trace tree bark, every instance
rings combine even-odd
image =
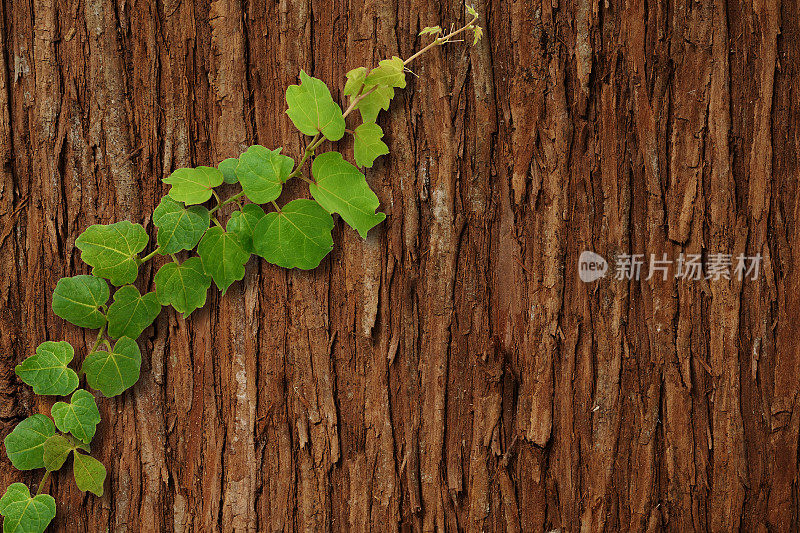
[[[800,7],[796,1],[704,2],[477,0],[487,37],[472,49],[464,42],[433,50],[410,65],[415,74],[379,120],[392,153],[365,173],[388,217],[364,240],[339,220],[332,253],[316,271],[286,271],[251,257],[245,278],[186,319],[167,309],[140,339],[144,360],[140,382],[122,397],[98,401],[103,418],[92,448],[110,471],[104,497],[82,496],[67,471],[53,476],[47,487],[59,503],[52,532],[440,531],[797,531],[799,526],[800,344]],[[13,368],[45,340],[68,340],[79,364],[94,338],[53,315],[50,298],[59,277],[89,272],[73,242],[88,225],[128,219],[155,232],[149,216],[167,189],[160,181],[178,167],[215,164],[257,143],[298,157],[306,142],[285,115],[285,90],[303,69],[328,83],[341,103],[345,71],[395,55],[407,57],[428,41],[415,35],[424,26],[464,22],[463,1],[287,0],[4,0],[0,19],[0,438],[33,412],[48,412],[53,400],[36,396],[15,376]],[[761,254],[761,274],[756,280],[605,279],[585,284],[578,277],[578,256],[586,249],[604,255]],[[1,453],[0,490],[20,479],[35,487],[42,473],[18,473]],[[138,288],[151,291],[157,260],[141,268]],[[304,195],[304,187],[293,183],[281,201]],[[332,145],[352,157],[347,139]]]

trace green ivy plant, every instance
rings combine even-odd
[[[94,394],[82,386],[98,391],[103,397],[117,397],[139,380],[142,356],[136,340],[168,304],[185,317],[204,305],[212,281],[223,294],[233,282],[242,279],[251,253],[283,268],[315,269],[333,247],[332,231],[335,213],[365,238],[369,230],[384,220],[386,214],[376,211],[380,202],[358,167],[371,167],[377,157],[390,153],[376,120],[380,110],[387,110],[395,90],[406,87],[406,65],[430,48],[452,42],[460,33],[471,30],[474,45],[483,35],[474,9],[466,7],[471,19],[465,26],[445,34],[439,26],[424,28],[419,35],[433,37],[433,41],[406,60],[394,56],[370,70],[363,66],[349,71],[343,92],[350,104],[343,112],[323,82],[300,71],[300,83],[286,89],[287,114],[299,131],[312,138],[298,161],[276,149],[253,145],[237,158],[226,159],[216,167],[179,168],[162,181],[171,187],[151,216],[157,231],[155,249],[142,256],[150,241],[144,226],[127,221],[89,226],[75,241],[83,261],[92,267],[92,274],[59,279],[52,297],[53,313],[78,327],[99,330],[78,372],[70,367],[75,354],[70,343],[45,341],[14,370],[20,379],[40,395],[65,397],[51,406],[50,415],[35,414],[20,422],[4,440],[5,450],[13,466],[20,470],[46,469],[35,496],[24,483],[12,483],[0,500],[4,533],[41,533],[56,515],[55,498],[43,493],[51,473],[60,470],[71,455],[74,481],[79,489],[103,496],[106,467],[90,455],[92,441],[101,418]],[[154,274],[155,290],[144,295],[134,286],[140,265],[160,255],[172,258]],[[311,199],[296,199],[281,206],[277,203],[285,183],[294,178],[307,182]],[[355,166],[336,151],[316,153],[323,141],[340,141],[347,133],[353,136]],[[222,201],[219,187],[238,183],[241,190]],[[219,218],[221,207],[234,203],[238,207],[224,224]],[[358,110],[362,123],[349,131],[345,117]],[[196,250],[197,255],[180,259],[175,254]],[[304,175],[304,165],[311,158],[310,176]],[[214,207],[202,205],[214,198]]]

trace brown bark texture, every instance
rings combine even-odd
[[[455,531],[797,531],[800,512],[798,441],[800,427],[800,12],[798,1],[477,0],[487,35],[474,49],[462,42],[435,49],[410,65],[415,74],[379,120],[392,153],[365,173],[389,217],[363,240],[339,220],[334,231],[335,249],[314,272],[281,270],[253,256],[244,279],[186,319],[167,309],[140,339],[144,360],[141,381],[122,397],[99,401],[103,418],[92,448],[110,470],[104,497],[83,496],[66,470],[47,484],[59,505],[51,532]],[[68,340],[80,363],[94,336],[53,316],[49,302],[58,278],[88,271],[73,242],[88,225],[126,219],[144,224],[154,238],[151,212],[168,189],[160,180],[178,167],[214,164],[256,143],[299,157],[305,142],[285,114],[284,92],[302,69],[327,82],[341,103],[345,71],[397,54],[406,58],[428,41],[415,35],[424,26],[464,22],[463,2],[451,0],[1,0],[0,40],[0,438],[32,412],[48,412],[53,400],[35,396],[13,371],[44,340]],[[587,284],[578,279],[578,255],[585,249],[602,254],[762,254],[761,275],[755,280],[605,279]],[[18,473],[1,453],[0,489],[19,479],[34,487],[42,473]],[[150,290],[159,259],[141,267],[139,289]],[[306,193],[301,183],[290,185],[281,202]],[[352,157],[348,137],[333,146]]]

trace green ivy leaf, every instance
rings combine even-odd
[[[438,34],[442,32],[442,30],[440,26],[435,26],[431,27],[427,27],[423,28],[423,30],[419,32],[418,36],[423,36],[429,34]]]
[[[304,199],[298,199],[290,202],[278,212],[271,212],[265,215],[257,225],[254,232],[253,242],[255,253],[273,264],[287,268],[311,269],[317,267],[323,258],[329,253],[333,246],[331,233],[333,222],[332,216],[315,201]]]
[[[155,292],[146,293],[143,297],[137,288],[131,285],[127,285],[118,289],[114,295],[114,300],[108,310],[108,335],[115,339],[125,336],[135,340],[152,323],[161,311],[161,305]]]
[[[212,195],[212,189],[222,184],[224,177],[222,172],[218,168],[203,166],[195,168],[181,168],[176,170],[168,177],[162,180],[166,183],[171,185],[169,195],[175,200],[189,205],[200,204],[210,199]]]
[[[102,420],[93,395],[84,389],[79,389],[73,393],[70,403],[56,402],[51,409],[51,413],[56,426],[62,432],[68,432],[84,443],[89,443],[95,434],[96,425]]]
[[[29,357],[15,367],[15,372],[24,382],[32,387],[34,392],[39,395],[67,395],[71,393],[78,387],[79,381],[77,373],[67,366],[74,356],[74,349],[68,342],[62,341],[57,342],[47,341],[38,346],[35,354]]]
[[[341,109],[334,101],[327,86],[320,80],[307,75],[303,70],[300,74],[301,85],[290,85],[286,91],[286,99],[288,106],[287,113],[294,124],[302,133],[313,136],[320,132],[328,139],[334,141],[341,139],[345,130],[345,123]]]
[[[211,276],[217,286],[224,296],[227,289],[234,281],[241,280],[244,276],[245,271],[244,266],[250,255],[244,248],[238,236],[230,232],[226,232],[221,228],[216,226],[209,229],[198,246],[198,252],[205,273]]]
[[[381,85],[390,87],[405,88],[406,86],[404,67],[404,61],[400,58],[395,56],[390,59],[381,60],[378,67],[372,69],[365,79],[365,85]]]
[[[3,533],[43,533],[56,514],[56,503],[52,496],[45,494],[41,494],[31,497],[28,487],[22,483],[12,483],[7,489],[0,501],[0,515],[4,516],[3,527]]]
[[[352,227],[358,231],[362,238],[366,238],[368,230],[384,220],[386,215],[381,212],[375,214],[375,209],[380,205],[377,197],[369,187],[364,176],[356,167],[345,161],[339,152],[327,152],[315,158],[312,165],[312,173],[316,182],[310,185],[310,191],[315,200],[330,213],[338,213]]]
[[[104,482],[107,474],[105,468],[101,462],[94,458],[74,450],[73,457],[73,473],[76,484],[80,490],[84,492],[89,491],[100,497],[104,494]]]
[[[363,123],[354,130],[354,154],[356,163],[361,166],[368,167],[372,167],[374,160],[381,155],[385,155],[389,153],[388,146],[382,141],[383,133],[382,129],[376,123]]]
[[[375,122],[381,109],[388,111],[391,99],[394,97],[394,89],[389,86],[378,86],[374,89],[375,85],[364,86],[362,93],[366,95],[356,104],[356,109],[358,109],[364,123],[368,123]]]
[[[52,305],[53,312],[58,316],[80,327],[95,329],[102,327],[107,321],[100,309],[108,300],[110,293],[107,282],[100,278],[88,275],[77,275],[77,276],[60,279],[53,294]]]
[[[346,73],[347,81],[343,90],[343,95],[354,97],[359,95],[364,85],[364,81],[367,75],[367,69],[362,66],[353,69]]]
[[[56,471],[61,468],[71,452],[76,448],[76,441],[72,441],[63,435],[53,435],[44,442],[43,449],[44,467],[49,471]]]
[[[205,274],[200,258],[193,257],[180,264],[173,262],[163,265],[155,275],[155,284],[157,297],[162,305],[171,305],[179,312],[188,315],[194,310],[204,305],[208,289],[212,279]]]
[[[218,165],[218,169],[222,172],[223,176],[223,181],[226,183],[233,184],[238,182],[238,178],[236,172],[236,168],[238,164],[239,160],[238,158],[229,158],[224,160]]]
[[[253,236],[255,227],[265,215],[264,210],[259,206],[255,204],[248,204],[243,207],[241,211],[236,211],[232,213],[226,227],[227,231],[238,236],[244,250],[249,253],[253,253]]]
[[[83,261],[93,267],[92,273],[97,276],[109,279],[112,284],[118,286],[133,282],[138,274],[138,253],[144,249],[148,241],[147,233],[141,225],[132,223],[128,221],[123,221],[112,224],[106,225],[93,225],[88,228],[76,239],[75,244],[81,251],[81,257]]]
[[[270,150],[262,146],[254,145],[241,155],[236,170],[242,188],[249,199],[256,203],[267,203],[276,199],[280,196],[283,184],[292,171],[294,164],[293,159],[280,153],[282,149]]]
[[[154,211],[152,217],[154,225],[158,227],[157,242],[161,254],[171,254],[185,249],[190,250],[195,247],[209,226],[210,216],[208,209],[202,206],[192,206],[187,208],[181,203],[176,201],[169,196],[164,196]]]
[[[84,361],[82,368],[86,375],[89,386],[100,391],[105,397],[112,397],[120,394],[135,384],[139,379],[141,364],[141,353],[136,341],[128,337],[122,336],[115,344],[111,351],[105,351],[101,350],[90,353]]]
[[[19,470],[30,470],[44,467],[43,456],[43,446],[46,440],[55,434],[55,427],[51,419],[42,414],[34,414],[21,422],[6,437],[4,441],[6,452],[13,466]]]

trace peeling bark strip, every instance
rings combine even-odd
[[[188,321],[167,312],[145,333],[143,378],[133,391],[106,405],[97,446],[112,475],[103,499],[83,498],[68,476],[55,476],[50,489],[63,504],[51,530],[68,532],[311,531],[790,531],[797,528],[800,413],[800,351],[796,325],[800,304],[800,9],[796,2],[702,3],[492,0],[475,7],[486,16],[487,38],[474,49],[444,48],[412,66],[417,75],[380,121],[394,154],[366,173],[389,217],[364,240],[339,223],[333,255],[316,272],[286,272],[263,263],[249,265],[247,277]],[[316,0],[4,2],[0,8],[0,406],[0,438],[32,412],[50,409],[19,382],[12,369],[43,339],[65,338],[83,358],[87,339],[48,310],[56,279],[81,272],[74,259],[74,238],[91,223],[143,219],[164,193],[159,179],[181,166],[213,164],[256,142],[298,155],[303,145],[285,115],[284,91],[302,68],[341,90],[347,69],[415,49],[419,28],[463,20],[462,3]],[[585,285],[576,274],[581,251],[615,254],[741,253],[765,257],[756,281],[604,280]],[[0,452],[0,487],[18,479]],[[141,289],[148,289],[155,268],[148,266]]]

